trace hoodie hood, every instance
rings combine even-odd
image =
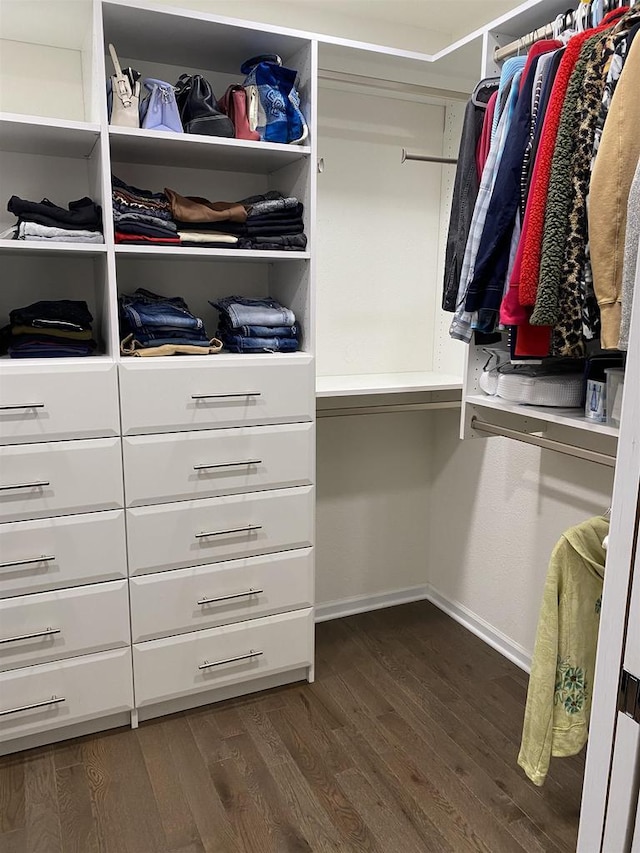
[[[606,552],[603,546],[603,540],[609,532],[609,520],[604,517],[594,517],[569,529],[562,536],[584,561],[589,571],[598,578],[603,579],[605,566]]]

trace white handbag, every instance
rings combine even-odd
[[[139,114],[140,82],[135,80],[133,90],[129,77],[123,74],[114,46],[109,43],[109,50],[116,74],[111,76],[112,98],[112,107],[110,121],[110,125],[139,128],[140,124]]]

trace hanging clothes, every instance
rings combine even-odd
[[[589,232],[591,236],[591,257],[594,287],[601,313],[601,342],[604,349],[617,348],[620,334],[622,279],[628,197],[640,153],[640,98],[638,94],[640,77],[640,38],[635,38],[628,52],[624,66],[611,103],[595,163],[591,183],[589,219]]]
[[[640,240],[640,161],[639,159],[629,194],[623,264],[622,287],[621,321],[618,348],[625,351],[628,349],[630,323]]]
[[[603,517],[595,517],[564,532],[552,553],[543,594],[528,690],[521,746],[517,762],[534,784],[540,786],[544,783],[552,756],[563,757],[577,754],[586,743],[590,716],[606,552],[602,543],[609,530],[609,521]]]

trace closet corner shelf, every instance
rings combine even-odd
[[[30,255],[51,256],[58,256],[62,254],[73,254],[80,256],[96,257],[106,253],[107,249],[106,244],[57,242],[49,241],[35,241],[0,239],[0,254],[12,254],[26,256]]]
[[[170,166],[229,171],[239,171],[262,174],[268,174],[310,155],[310,147],[225,138],[160,131],[153,131],[111,126],[109,132],[112,161],[150,165]]]
[[[617,438],[619,434],[619,428],[608,424],[595,422],[585,418],[580,409],[566,408],[544,407],[513,403],[493,397],[481,395],[468,395],[465,401],[468,405],[501,411],[555,424],[555,425],[582,430],[589,433]]]
[[[188,247],[174,246],[116,245],[115,250],[117,256],[143,258],[161,257],[166,259],[191,260],[199,260],[216,259],[221,261],[242,262],[258,262],[308,260],[310,256],[309,252],[270,251]]]
[[[316,380],[316,398],[323,398],[365,396],[368,395],[436,391],[462,390],[462,380],[455,375],[441,374],[434,372],[407,372],[400,373],[329,376],[319,376]]]
[[[0,112],[0,150],[10,152],[76,158],[85,158],[89,157],[100,135],[100,126],[96,124],[43,117]]]

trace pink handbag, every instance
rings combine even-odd
[[[230,85],[219,103],[221,108],[231,120],[233,124],[236,138],[241,139],[259,141],[260,137],[259,133],[255,130],[251,130],[247,112],[247,106],[246,93],[244,87],[239,85]]]

